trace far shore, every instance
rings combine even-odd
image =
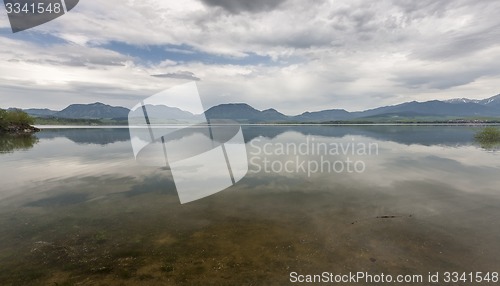
[[[210,126],[222,126],[226,125],[229,126],[233,125],[250,126],[500,126],[500,123],[431,123],[420,122],[418,123],[250,123],[228,124],[210,124]],[[140,126],[136,125],[131,126],[125,125],[43,125],[37,124],[33,127],[40,129],[101,129],[124,128],[149,128],[145,125]],[[159,124],[157,125],[149,125],[153,128],[168,127],[189,127],[192,125],[186,124]],[[202,124],[197,124],[197,126],[206,126]]]
[[[27,125],[23,125],[10,125],[1,130],[0,131],[0,135],[30,135],[40,131],[42,129],[40,128],[35,126]]]

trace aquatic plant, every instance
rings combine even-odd
[[[479,143],[480,143],[483,148],[491,148],[500,145],[500,131],[497,127],[489,126],[484,128],[475,135],[475,140]]]

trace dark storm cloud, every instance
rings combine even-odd
[[[460,31],[454,32],[443,36],[440,41],[433,43],[429,43],[424,47],[417,50],[413,53],[413,56],[423,59],[434,60],[453,59],[458,57],[469,56],[477,52],[499,44],[500,34],[500,24],[499,24],[469,33],[460,33]]]
[[[332,27],[336,30],[341,31],[352,30],[354,29],[360,32],[373,32],[380,28],[375,25],[374,19],[376,21],[376,11],[367,9],[362,7],[357,7],[353,8],[346,9],[340,9],[330,13],[329,17],[332,21]]]
[[[201,79],[195,76],[195,74],[191,72],[187,71],[179,71],[174,73],[158,74],[152,75],[153,77],[164,78],[182,79],[189,80],[200,81]]]
[[[287,0],[200,0],[205,4],[209,6],[221,7],[227,11],[235,14],[243,12],[253,12],[253,13],[272,10],[276,8],[281,4]]]
[[[401,74],[394,79],[397,84],[404,87],[412,89],[418,89],[422,88],[427,89],[436,89],[443,90],[459,86],[466,85],[475,81],[481,77],[488,74],[497,74],[499,70],[489,69],[475,69],[458,71],[453,71],[451,66],[440,72],[432,72],[412,71]]]
[[[201,0],[196,3],[170,7],[159,13],[138,13],[143,5],[90,5],[81,7],[81,17],[95,18],[95,11],[102,13],[102,25],[46,25],[47,30],[56,35],[48,38],[40,34],[35,42],[31,34],[28,40],[1,35],[0,57],[5,59],[0,83],[12,83],[12,78],[31,78],[31,82],[17,82],[8,90],[0,86],[0,94],[26,94],[8,99],[12,102],[50,104],[58,106],[70,90],[72,101],[81,102],[119,100],[133,104],[138,100],[138,91],[144,96],[155,93],[160,84],[187,81],[200,81],[201,74],[206,85],[208,99],[213,105],[220,104],[220,93],[231,94],[226,100],[235,102],[249,101],[259,107],[273,107],[294,112],[325,107],[344,107],[356,110],[392,103],[422,96],[446,97],[457,94],[461,97],[476,96],[474,90],[481,82],[481,88],[495,88],[500,69],[494,66],[500,59],[500,2],[496,0],[458,0],[454,1],[414,0],[353,1],[346,0],[324,1],[290,0]],[[70,76],[54,82],[53,87],[39,82],[51,83],[50,73],[57,70],[67,72]],[[25,75],[25,62],[34,68],[32,78]],[[293,100],[284,100],[272,94],[281,94],[285,89]],[[72,41],[86,44],[76,46]],[[153,22],[158,29],[150,29]],[[125,64],[125,68],[113,67]],[[115,6],[119,10],[108,9]]]
[[[332,11],[327,13],[326,17],[322,18],[317,17],[317,9],[304,10],[298,19],[304,19],[305,23],[299,20],[290,27],[283,28],[277,23],[276,30],[282,29],[280,33],[256,35],[254,41],[267,46],[274,46],[289,47],[299,49],[308,49],[314,47],[329,47],[333,49],[341,48],[349,45],[352,47],[358,43],[364,44],[373,40],[376,36],[378,31],[385,28],[377,17],[377,11],[362,7],[354,6],[356,7],[345,8]]]
[[[43,60],[39,59],[35,60],[25,60],[26,63],[44,64],[60,66],[77,67],[105,66],[125,66],[123,59],[103,58],[90,58],[70,57],[65,58],[61,58],[56,60],[52,59],[47,59]]]
[[[459,6],[473,1],[446,1],[424,0],[417,1],[411,0],[395,0],[391,2],[395,6],[400,8],[405,14],[411,18],[422,18],[427,17],[431,15],[441,15],[451,6]]]
[[[305,49],[313,47],[322,47],[330,45],[333,39],[324,36],[320,34],[315,34],[308,30],[304,30],[302,31],[295,31],[291,34],[286,34],[271,36],[267,35],[260,37],[256,39],[259,43],[266,45],[277,46],[292,47],[298,49]],[[338,43],[339,46],[343,45],[343,43]]]
[[[442,90],[454,87],[468,84],[474,81],[477,78],[474,76],[467,75],[444,77],[422,76],[418,76],[414,76],[406,77],[402,77],[397,80],[401,83],[403,87],[414,89],[425,88],[438,89]]]
[[[432,39],[426,38],[427,34],[421,34],[420,36],[426,39],[425,43],[419,43],[414,40],[414,46],[412,50],[412,56],[416,58],[428,60],[443,60],[452,59],[460,57],[469,56],[477,52],[499,44],[500,34],[500,25],[496,16],[500,13],[500,8],[498,1],[488,0],[479,0],[440,1],[428,0],[417,1],[409,0],[396,0],[392,3],[404,13],[405,24],[418,27],[418,23],[427,18],[444,19],[460,19],[460,17],[474,16],[465,24],[454,27],[452,21],[446,31],[441,34],[439,38]]]

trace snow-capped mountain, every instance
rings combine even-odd
[[[457,98],[453,99],[443,101],[445,102],[450,103],[479,103],[481,100],[470,99],[466,98]]]
[[[485,105],[491,106],[495,105],[500,105],[500,94],[497,95],[483,100],[482,100],[478,103]]]
[[[480,100],[476,99],[460,98],[451,99],[449,100],[445,100],[444,102],[457,104],[464,103],[473,103],[490,106],[495,105],[500,105],[500,94],[497,95],[486,99]]]

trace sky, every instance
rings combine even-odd
[[[138,0],[110,0],[102,1],[80,0],[79,4],[67,14],[53,21],[19,33],[12,33],[5,8],[0,7],[0,107],[45,108],[60,110],[70,104],[101,102],[130,108],[145,98],[170,87],[196,80],[204,105],[208,107],[224,103],[247,103],[260,110],[272,108],[289,115],[310,111],[329,109],[361,110],[410,101],[459,98],[483,99],[500,93],[500,0],[417,1],[405,0],[362,1],[356,0],[315,1],[303,0],[186,0],[182,1]]]

